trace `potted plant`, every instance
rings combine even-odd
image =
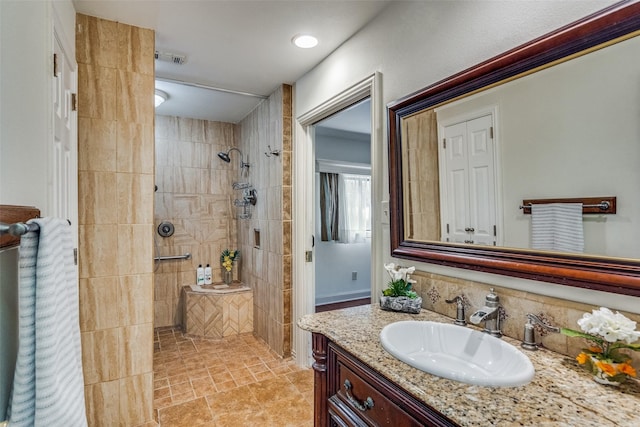
[[[584,365],[593,375],[593,379],[598,383],[610,385],[618,385],[626,380],[628,376],[636,377],[636,371],[630,363],[631,359],[627,354],[618,352],[623,349],[628,349],[636,351],[640,350],[640,344],[632,344],[640,338],[640,332],[636,331],[636,323],[618,312],[614,313],[606,307],[585,314],[577,322],[583,332],[566,328],[561,328],[561,333],[567,336],[585,338],[591,343],[590,347],[583,350],[576,358],[579,364]]]
[[[422,302],[422,298],[418,296],[416,292],[412,290],[412,285],[416,281],[411,279],[409,275],[415,271],[415,267],[411,267],[405,268],[397,266],[393,263],[383,265],[391,278],[387,288],[383,290],[380,299],[380,305],[383,310],[413,313],[420,313]]]

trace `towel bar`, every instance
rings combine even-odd
[[[9,234],[15,237],[18,237],[25,234],[30,231],[39,231],[39,226],[35,223],[28,224],[20,222],[11,224],[0,223],[0,235]]]
[[[585,204],[584,203],[583,208],[598,208],[602,210],[608,210],[610,207],[610,203],[606,201],[603,201],[597,204]],[[533,204],[529,204],[524,206],[522,205],[518,207],[521,209],[530,209]]]
[[[536,204],[567,203],[582,203],[583,207],[583,214],[616,214],[617,202],[617,198],[614,196],[599,196],[595,197],[564,198],[542,199],[524,199],[518,208],[522,209],[524,214],[531,214],[531,205]]]

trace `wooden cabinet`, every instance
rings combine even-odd
[[[409,394],[399,386],[388,380],[356,358],[320,334],[313,333],[313,345],[315,380],[315,427],[383,426],[398,427],[439,426],[458,426],[454,422]]]

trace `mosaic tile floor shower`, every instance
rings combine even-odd
[[[154,407],[156,419],[160,427],[231,427],[272,426],[313,427],[313,370],[298,368],[291,359],[282,359],[269,350],[266,344],[249,333],[217,340],[185,337],[179,329],[169,328],[159,328],[155,331],[154,354]]]

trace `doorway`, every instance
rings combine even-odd
[[[383,286],[384,272],[382,268],[383,258],[383,201],[384,185],[382,173],[383,163],[383,134],[382,130],[383,114],[381,83],[382,78],[380,73],[375,73],[314,107],[307,112],[296,117],[295,126],[295,146],[293,164],[293,258],[293,318],[296,319],[315,312],[315,291],[314,238],[315,214],[314,210],[315,158],[314,148],[315,132],[315,124],[365,99],[370,98],[371,128],[371,207],[371,274],[370,287],[372,296],[380,292]],[[312,362],[311,355],[311,334],[296,327],[293,332],[293,355],[300,366],[310,366]]]
[[[371,105],[369,97],[315,124],[314,151],[315,160],[314,205],[315,219],[314,224],[315,312],[368,304],[371,298]]]

